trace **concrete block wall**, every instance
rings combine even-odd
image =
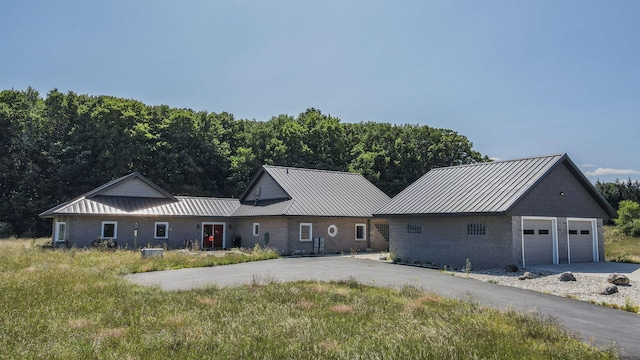
[[[447,265],[448,267],[463,268],[466,263],[466,258],[470,260],[472,267],[477,269],[504,266],[515,262],[512,238],[512,224],[511,217],[505,216],[460,217],[450,216],[448,217],[400,217],[390,219],[390,252],[404,262],[432,263],[441,266]],[[485,224],[486,235],[467,235],[467,224],[477,224],[480,223]],[[422,234],[409,234],[406,227],[409,223],[422,225]]]

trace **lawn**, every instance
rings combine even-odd
[[[604,232],[605,246],[605,255],[607,261],[613,261],[633,263],[640,263],[640,238],[627,236],[622,233],[614,226],[604,226],[605,234]]]
[[[443,298],[406,285],[397,289],[379,288],[352,281],[333,283],[309,282],[285,283],[260,283],[234,288],[208,288],[190,291],[164,292],[159,289],[134,285],[121,278],[121,274],[153,268],[164,268],[166,259],[140,259],[139,253],[126,251],[104,252],[93,250],[43,250],[31,240],[0,240],[0,358],[95,359],[194,359],[199,358],[238,359],[391,359],[395,358],[418,359],[503,358],[535,359],[548,358],[576,359],[593,358],[609,359],[617,357],[613,351],[601,352],[573,338],[551,320],[510,311],[500,312],[480,307],[471,300],[459,301]]]

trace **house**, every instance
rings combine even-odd
[[[235,223],[236,235],[242,237],[243,245],[264,244],[277,248],[281,253],[307,253],[320,252],[331,253],[347,251],[382,250],[388,249],[388,223],[383,219],[373,219],[373,213],[391,199],[361,175],[356,173],[271,166],[263,166],[251,182],[239,200],[241,205],[232,213]]]
[[[72,246],[84,247],[89,246],[98,239],[113,239],[119,246],[133,248],[148,246],[165,246],[169,248],[182,247],[190,241],[203,248],[224,247],[230,246],[232,239],[229,234],[229,217],[239,205],[238,199],[173,196],[138,173],[133,173],[107,183],[83,195],[41,213],[40,217],[53,219],[53,242],[65,242]]]
[[[473,268],[502,267],[509,264],[528,265],[604,261],[603,220],[615,216],[615,211],[593,186],[566,154],[432,169],[375,212],[375,216],[389,219],[390,230],[390,252],[403,261],[438,264],[459,268],[464,267],[469,259]]]
[[[133,173],[105,184],[83,195],[43,212],[40,216],[53,219],[53,241],[80,247],[89,246],[97,239],[113,239],[119,246],[133,248],[145,246],[165,246],[169,248],[180,248],[191,243],[203,249],[228,248],[236,246],[251,247],[258,244],[275,248],[280,254],[363,251],[367,249],[379,250],[388,249],[388,225],[384,219],[373,219],[373,212],[391,199],[359,174],[343,172],[271,166],[263,166],[240,199],[173,196],[138,173]]]

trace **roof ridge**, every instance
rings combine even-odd
[[[513,162],[546,158],[553,158],[555,157],[560,158],[567,155],[566,153],[560,153],[556,154],[537,156],[533,156],[515,159],[502,160],[486,162],[480,162],[468,164],[464,164],[451,166],[447,166],[436,168],[430,170],[440,170],[458,168],[464,167],[483,166],[494,164],[506,163]]]
[[[336,173],[346,174],[353,175],[361,175],[360,173],[348,171],[335,170],[323,169],[303,168],[297,167],[284,166],[274,165],[263,165],[264,168],[283,169],[289,169],[303,171],[321,172]]]

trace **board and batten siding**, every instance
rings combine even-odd
[[[514,253],[512,237],[512,221],[510,216],[480,216],[476,217],[458,216],[435,217],[406,217],[390,218],[390,252],[403,262],[411,262],[428,263],[460,269],[465,267],[467,258],[471,263],[472,268],[485,268],[503,266],[514,263]],[[485,235],[467,235],[467,224],[484,224],[485,230]],[[421,224],[421,234],[408,233],[408,224]]]

